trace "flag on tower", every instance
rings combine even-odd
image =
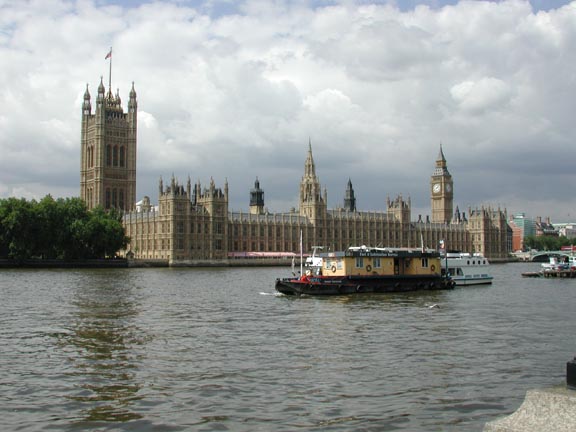
[[[112,54],[112,47],[109,52],[107,54],[105,58],[105,60],[109,58],[111,58]]]

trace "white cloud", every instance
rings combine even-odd
[[[462,110],[472,113],[480,113],[491,110],[497,110],[504,109],[506,104],[509,102],[512,92],[509,86],[504,82],[496,78],[490,77],[484,77],[477,81],[465,81],[453,86],[450,90],[452,96]]]
[[[127,7],[101,5],[92,1],[39,0],[26,2],[4,2],[0,8],[0,81],[6,84],[0,90],[0,196],[79,195],[80,110],[86,82],[94,99],[101,75],[108,86],[108,63],[103,59],[110,46],[114,46],[112,85],[126,103],[133,80],[138,94],[139,112],[138,195],[157,199],[156,182],[160,176],[190,177],[203,181],[230,182],[231,209],[247,209],[249,190],[258,175],[271,211],[283,211],[295,204],[309,137],[313,145],[319,176],[328,190],[329,206],[341,205],[348,176],[353,181],[360,208],[383,209],[387,194],[411,196],[415,214],[429,209],[428,182],[441,141],[456,184],[456,202],[464,210],[468,205],[494,203],[513,211],[545,211],[561,220],[573,204],[562,189],[550,184],[573,184],[571,160],[575,158],[573,119],[576,78],[576,3],[536,13],[527,1],[460,2],[452,6],[435,5],[399,10],[395,5],[349,1],[312,4],[304,1],[203,2],[194,7],[185,2],[154,2]]]

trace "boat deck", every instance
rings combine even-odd
[[[537,272],[528,272],[522,273],[522,277],[533,277],[556,278],[576,278],[576,269],[553,269],[549,270],[544,270]]]

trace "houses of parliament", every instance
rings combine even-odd
[[[232,213],[228,208],[229,194],[227,180],[221,188],[211,179],[206,185],[186,179],[185,183],[173,177],[165,183],[159,179],[157,206],[147,197],[136,203],[137,117],[137,96],[133,84],[125,113],[119,94],[105,89],[102,80],[98,88],[93,111],[92,98],[87,87],[83,98],[81,137],[81,197],[90,209],[98,205],[106,209],[115,208],[122,211],[125,230],[130,242],[124,254],[135,258],[167,260],[171,265],[182,265],[203,260],[228,260],[238,256],[256,255],[279,256],[287,252],[299,252],[301,239],[306,254],[315,244],[334,251],[360,245],[415,248],[423,246],[436,248],[442,240],[449,249],[483,254],[489,258],[505,258],[510,250],[512,234],[507,222],[506,211],[489,207],[469,208],[467,214],[454,207],[454,186],[441,145],[430,180],[431,217],[412,219],[410,198],[405,199],[400,195],[393,199],[388,198],[384,211],[364,211],[357,209],[353,184],[349,179],[341,208],[327,208],[327,191],[323,191],[317,176],[311,143],[309,143],[300,185],[299,208],[283,213],[270,213],[265,209],[264,194],[257,177],[249,195],[249,211]]]

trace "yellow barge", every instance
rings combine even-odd
[[[275,290],[287,295],[339,295],[357,293],[372,293],[401,292],[423,290],[436,290],[453,288],[454,283],[450,277],[442,274],[441,258],[439,252],[432,250],[397,248],[371,248],[363,246],[350,248],[345,251],[337,252],[320,253],[316,260],[311,261],[311,265],[306,268],[306,273],[298,277],[276,279]]]

